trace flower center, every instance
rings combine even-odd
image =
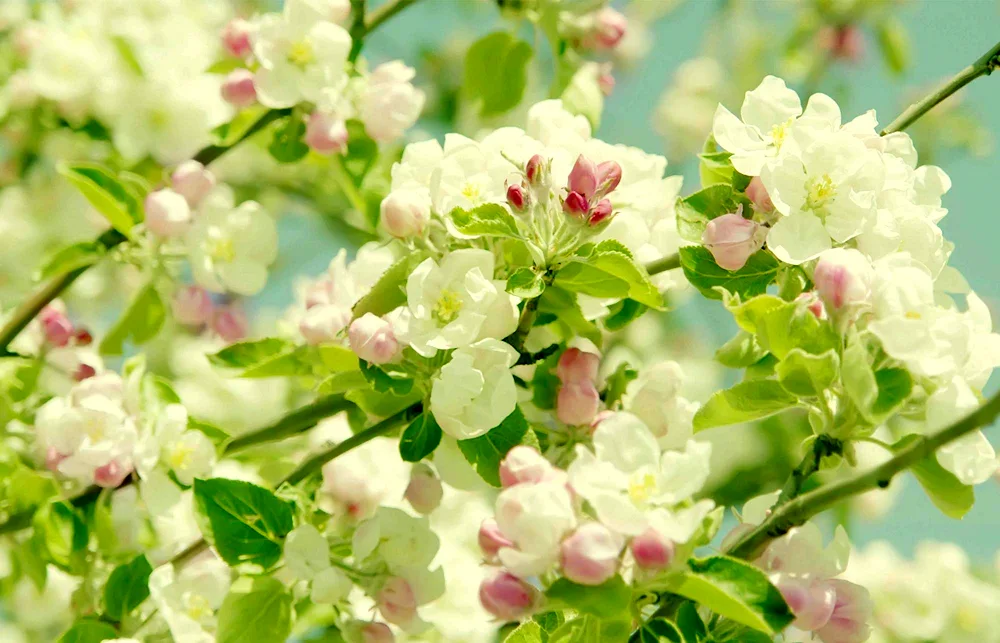
[[[806,183],[806,208],[813,210],[822,210],[836,194],[836,187],[831,177],[827,174],[823,174],[822,176],[809,178]]]
[[[795,120],[791,118],[784,122],[773,126],[770,133],[776,148],[780,150],[787,134],[788,129]]]
[[[315,52],[311,43],[308,40],[304,39],[292,43],[288,49],[287,58],[289,63],[300,68],[304,68],[315,61]]]
[[[189,466],[194,449],[189,445],[181,443],[174,443],[168,450],[166,460],[171,469],[176,470],[181,470]]]
[[[481,188],[479,184],[470,181],[470,182],[465,183],[461,191],[462,195],[470,201],[476,204],[481,198]]]
[[[636,504],[643,504],[654,494],[657,488],[657,483],[656,476],[651,472],[638,472],[629,479],[628,492],[630,499]]]
[[[233,242],[231,238],[225,235],[219,234],[214,234],[206,241],[205,245],[206,253],[214,260],[218,262],[232,262],[235,258],[235,251]]]
[[[451,290],[443,290],[440,294],[436,303],[433,309],[433,316],[440,324],[448,324],[455,320],[459,315],[463,307],[463,302],[459,294]]]
[[[904,316],[908,319],[913,320],[918,320],[922,318],[922,316],[919,312],[915,311],[907,311]]]
[[[182,600],[185,613],[193,620],[200,623],[212,616],[212,611],[211,606],[206,598],[199,594],[192,592],[188,592],[183,595]]]

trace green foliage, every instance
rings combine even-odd
[[[268,147],[268,151],[274,159],[280,163],[294,163],[304,158],[309,153],[309,147],[303,140],[306,130],[306,126],[302,119],[295,113],[288,117],[274,130],[272,140]]]
[[[735,336],[718,349],[715,354],[716,360],[725,366],[732,368],[746,368],[760,361],[768,352],[762,347],[753,334],[741,329]]]
[[[607,378],[605,387],[602,394],[602,398],[608,408],[613,408],[622,398],[626,391],[628,384],[633,381],[638,377],[638,371],[626,362],[622,362]]]
[[[135,224],[143,221],[142,195],[137,195],[107,169],[99,165],[86,163],[71,164],[60,164],[57,169],[90,203],[97,211],[107,219],[116,230],[128,236]]]
[[[648,310],[647,306],[632,299],[624,299],[609,306],[609,313],[603,320],[603,325],[608,331],[615,332],[621,330]]]
[[[523,299],[532,299],[538,297],[544,292],[546,285],[543,275],[530,268],[519,268],[511,274],[507,281],[506,288],[506,292]]]
[[[226,563],[232,566],[244,563],[250,563],[266,569],[275,564],[281,557],[284,538],[293,529],[293,512],[291,504],[276,497],[271,491],[246,482],[219,478],[209,479],[196,479],[194,483],[194,495],[198,510],[207,520],[207,525],[202,521],[203,535],[215,548]]]
[[[538,311],[541,315],[551,315],[553,324],[558,324],[563,336],[567,339],[578,334],[600,346],[602,342],[602,335],[597,326],[585,318],[574,293],[566,289],[554,285],[547,288],[539,299]]]
[[[536,621],[527,621],[519,626],[514,630],[504,639],[504,643],[545,643],[548,639],[548,635]]]
[[[884,422],[904,404],[912,392],[913,382],[909,372],[902,368],[888,368],[873,372],[871,352],[864,336],[852,331],[848,336],[847,343],[843,356],[843,368],[842,381],[849,398],[865,420],[874,425]]]
[[[733,387],[714,393],[696,413],[693,421],[695,431],[764,418],[797,405],[797,398],[786,390],[778,380],[762,379],[741,382]]]
[[[138,607],[150,594],[148,586],[148,581],[152,571],[152,567],[144,555],[140,555],[128,563],[120,565],[113,570],[105,586],[104,594],[105,616],[120,623],[130,612]]]
[[[54,501],[44,506],[35,513],[33,520],[35,546],[40,554],[46,559],[62,569],[75,573],[80,573],[85,565],[89,535],[87,525],[78,511],[65,501]]]
[[[954,519],[961,519],[973,506],[975,499],[974,487],[961,483],[953,474],[942,467],[937,460],[936,455],[932,454],[919,462],[910,469],[916,479],[934,505],[947,516]],[[896,453],[922,438],[916,435],[908,435],[891,446]]]
[[[797,349],[813,355],[820,355],[839,346],[840,338],[828,321],[818,319],[806,307],[797,302],[787,302],[773,295],[761,295],[741,302],[736,298],[726,298],[725,303],[739,326],[749,332],[754,333],[760,346],[780,360],[785,358],[792,350]]]
[[[600,242],[587,254],[566,264],[557,272],[553,284],[568,291],[586,294],[591,296],[623,299],[628,298],[652,308],[662,308],[663,302],[658,290],[652,283],[646,274],[623,249],[618,242]]]
[[[114,627],[108,624],[92,618],[85,618],[77,620],[58,640],[58,643],[100,643],[104,641],[118,638],[118,634]]]
[[[697,643],[707,637],[707,632],[706,627],[699,614],[695,603],[691,602],[685,602],[678,609],[676,613],[676,625],[681,631],[684,637],[685,643]]]
[[[631,621],[629,607],[631,599],[631,588],[617,575],[599,586],[588,586],[577,584],[565,578],[560,578],[551,585],[545,593],[551,605],[574,610],[579,613],[592,616],[602,621]]]
[[[292,629],[292,596],[280,581],[268,576],[242,577],[234,583],[219,610],[217,639],[217,643],[272,643],[286,640]]]
[[[728,271],[717,265],[709,250],[701,246],[686,246],[679,249],[681,266],[688,281],[702,292],[708,298],[721,299],[722,295],[715,289],[720,288],[731,294],[739,295],[745,298],[753,297],[764,293],[768,285],[776,279],[780,263],[767,251],[761,250],[753,254],[741,269],[734,271]]]
[[[249,131],[270,109],[263,106],[255,105],[240,111],[230,122],[222,124],[212,131],[213,139],[215,144],[222,147],[229,147],[240,141]]]
[[[788,392],[800,397],[811,397],[820,395],[838,380],[840,360],[835,350],[831,349],[819,355],[812,355],[798,348],[794,348],[776,366],[776,373],[781,384]]]
[[[700,244],[707,222],[724,214],[735,213],[741,204],[745,207],[744,213],[749,214],[750,202],[741,194],[734,192],[728,181],[724,184],[709,185],[701,190],[678,200],[676,204],[676,211],[678,232],[682,238]]]
[[[454,208],[448,216],[457,231],[462,234],[470,237],[491,236],[517,238],[521,236],[516,219],[510,213],[507,209],[497,203],[487,203],[469,210]]]
[[[480,38],[470,47],[465,57],[464,78],[463,86],[469,99],[480,103],[480,116],[487,117],[503,113],[517,106],[522,100],[527,82],[527,66],[533,55],[531,44],[516,38],[506,31],[498,31]]]
[[[380,316],[385,314],[407,303],[405,289],[408,276],[426,258],[426,254],[418,251],[407,254],[390,267],[373,286],[370,291],[355,304],[353,310],[354,319],[360,317],[367,313],[371,313]]]
[[[361,187],[363,180],[378,158],[378,145],[367,133],[362,122],[356,119],[348,119],[345,124],[348,135],[347,152],[339,159],[348,175],[357,187]],[[376,214],[378,209],[377,204],[375,208]]]
[[[417,462],[431,454],[438,446],[442,437],[442,430],[429,410],[424,412],[410,423],[403,432],[399,444],[399,451],[403,460],[409,462]]]
[[[687,643],[682,633],[675,624],[664,618],[657,618],[644,622],[629,638],[627,643]]]
[[[898,75],[903,73],[909,67],[911,58],[911,45],[905,28],[899,20],[892,16],[886,16],[876,26],[876,37],[884,62],[891,72]]]
[[[249,340],[233,344],[208,357],[210,363],[218,367],[240,370],[239,376],[245,378],[256,378],[302,376],[308,376],[321,373],[357,370],[359,365],[356,355],[345,347],[333,344],[316,346],[302,346],[281,338],[271,337],[257,340]]]
[[[42,266],[35,275],[35,279],[44,280],[57,275],[65,274],[78,269],[88,267],[96,263],[104,256],[106,249],[101,243],[93,241],[75,243],[60,249],[50,255],[44,262]]]
[[[529,432],[529,426],[523,414],[518,407],[497,426],[485,434],[475,438],[459,441],[458,445],[466,459],[483,479],[489,484],[495,487],[500,487],[499,470],[499,464],[510,449],[522,443]]]
[[[156,289],[155,284],[150,282],[137,292],[119,319],[100,342],[100,352],[110,355],[121,355],[124,350],[124,344],[128,339],[137,346],[147,342],[157,335],[166,318],[166,310],[165,305]]]

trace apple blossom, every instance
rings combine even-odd
[[[513,184],[508,187],[506,192],[507,202],[515,212],[522,212],[527,208],[529,201],[528,193],[519,184]]]
[[[245,69],[238,69],[229,73],[224,80],[220,89],[222,98],[231,105],[237,108],[247,107],[257,102],[257,92],[254,73]]]
[[[499,550],[506,547],[513,547],[513,542],[506,538],[501,532],[498,524],[494,518],[486,518],[481,525],[478,534],[477,542],[487,561],[492,562],[496,561]]]
[[[364,625],[359,631],[362,638],[362,643],[394,643],[395,637],[388,625],[383,623],[373,622]]]
[[[59,347],[66,346],[74,337],[74,327],[64,310],[52,305],[48,305],[38,314],[38,319],[41,324],[46,341],[51,345]]]
[[[427,464],[417,463],[411,472],[410,479],[404,492],[404,497],[413,509],[422,515],[430,514],[440,505],[443,494],[443,490],[441,480]]]
[[[572,581],[584,585],[600,585],[615,575],[619,564],[619,557],[625,541],[599,522],[589,522],[580,526],[561,543],[560,563],[563,574]]]
[[[563,383],[576,383],[583,382],[596,383],[600,364],[600,356],[592,352],[585,351],[575,347],[570,347],[561,354],[556,369],[556,374]]]
[[[763,243],[758,234],[759,224],[743,217],[741,204],[736,212],[723,215],[708,222],[702,236],[702,243],[712,254],[717,264],[724,269],[732,271],[741,269]]]
[[[360,358],[375,364],[383,364],[391,361],[398,355],[399,347],[391,323],[370,313],[366,314],[352,322],[348,332],[348,336],[351,348]]]
[[[339,569],[334,567],[326,567],[315,574],[312,578],[310,600],[317,604],[334,604],[346,599],[353,587],[353,583],[347,575]]]
[[[870,262],[861,252],[851,249],[835,248],[821,253],[813,272],[813,280],[817,292],[824,302],[826,310],[833,314],[839,314],[846,309],[849,314],[869,304],[871,299],[871,290],[875,274]]]
[[[253,27],[250,22],[239,18],[235,18],[227,23],[221,34],[221,38],[223,46],[227,53],[238,58],[245,58],[251,54],[251,34]]]
[[[421,235],[430,219],[430,201],[429,196],[418,190],[401,189],[392,191],[382,202],[380,206],[380,221],[388,233],[395,237],[403,239]]]
[[[557,416],[562,423],[570,425],[586,425],[592,422],[600,407],[600,398],[597,389],[590,381],[564,383],[560,386],[556,402]]]
[[[604,7],[595,13],[593,32],[586,38],[586,42],[589,46],[606,49],[612,49],[617,46],[626,33],[627,25],[627,20],[625,16],[611,7]]]
[[[561,540],[575,528],[577,521],[572,498],[565,484],[555,481],[546,481],[541,483],[515,485],[501,492],[496,501],[496,520],[502,535],[511,541],[512,546],[499,548],[498,559],[508,571],[523,579],[543,573],[558,564]]]
[[[209,290],[217,292],[229,291],[243,295],[252,295],[264,287],[267,275],[267,266],[274,261],[277,251],[277,233],[272,219],[256,202],[248,201],[233,209],[231,203],[220,202],[203,209],[187,234],[187,242],[192,269],[196,281]]]
[[[505,488],[524,483],[536,483],[556,478],[555,469],[537,450],[532,447],[523,445],[518,445],[509,450],[499,465],[499,476],[502,486]]]
[[[205,289],[199,286],[190,285],[180,288],[174,295],[171,308],[174,318],[181,324],[195,327],[204,325],[211,319],[213,308],[213,303],[209,294]]]
[[[209,323],[212,331],[228,343],[234,343],[247,337],[249,333],[249,322],[242,306],[237,303],[232,303],[227,305],[214,307]]]
[[[303,140],[311,149],[321,154],[343,153],[347,148],[348,133],[344,121],[336,116],[319,111],[315,111],[309,115],[306,125],[306,132]]]
[[[367,85],[361,97],[359,105],[359,116],[364,123],[367,134],[379,142],[389,142],[401,137],[405,130],[412,126],[419,116],[425,101],[424,93],[411,84],[417,72],[400,61],[396,60],[377,66],[367,77]]]
[[[330,558],[329,545],[327,541],[315,526],[307,523],[292,530],[286,538],[283,547],[285,562],[290,572],[300,579],[309,580],[330,567]]]
[[[640,568],[648,570],[659,570],[669,567],[674,559],[675,547],[673,542],[665,538],[652,527],[633,537],[629,544],[629,548],[636,563]]]
[[[198,161],[190,160],[182,163],[171,173],[171,185],[174,191],[182,195],[192,208],[197,208],[204,198],[210,194],[217,184],[216,176]]]
[[[747,197],[751,202],[756,211],[764,213],[769,213],[774,211],[774,205],[762,181],[759,176],[753,176],[745,191]]]
[[[179,236],[187,230],[192,218],[190,207],[184,196],[170,189],[164,189],[150,193],[146,198],[144,204],[146,226],[156,235],[166,238]]]
[[[442,367],[432,383],[430,406],[435,418],[445,433],[459,439],[469,439],[483,434],[500,423],[516,408],[514,382],[509,368],[516,362],[518,354],[510,345],[495,339],[487,338],[454,351],[449,362]]]
[[[479,599],[483,606],[494,616],[505,621],[518,620],[531,612],[538,600],[538,591],[529,584],[508,572],[500,571],[483,581],[479,593]]]

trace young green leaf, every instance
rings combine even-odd
[[[500,487],[499,468],[500,462],[513,447],[521,444],[529,430],[529,425],[518,407],[497,426],[485,434],[475,438],[458,441],[458,445],[466,459],[483,479],[489,484],[496,487]]]
[[[648,310],[647,306],[632,299],[624,299],[609,306],[609,313],[603,320],[604,327],[609,331],[614,332],[622,329],[639,317]]]
[[[716,360],[725,366],[732,368],[746,368],[760,361],[768,352],[759,343],[754,335],[741,329],[736,335],[717,350],[715,354]]]
[[[750,203],[741,195],[735,193],[728,183],[711,185],[703,189],[677,201],[676,210],[678,232],[683,239],[697,243],[701,242],[707,222],[722,215],[736,212],[741,203],[747,209]]]
[[[561,578],[553,583],[546,592],[546,596],[552,605],[574,610],[581,614],[591,615],[603,621],[615,621],[630,620],[629,609],[631,598],[631,588],[618,575],[598,586],[586,586],[577,584],[565,578]]]
[[[268,150],[273,158],[280,163],[292,163],[300,160],[308,154],[310,148],[303,140],[307,128],[302,120],[294,114],[286,118],[283,123],[274,130],[272,142],[268,145]]]
[[[419,251],[406,254],[385,272],[366,295],[355,304],[353,310],[353,317],[357,318],[369,313],[381,316],[407,303],[405,288],[408,276],[426,257],[425,253]]]
[[[663,618],[657,618],[644,622],[629,638],[627,643],[686,643],[684,636],[676,625],[668,620]]]
[[[475,42],[469,49],[465,58],[464,79],[463,86],[469,98],[474,101],[480,101],[480,117],[493,116],[510,110],[519,104],[524,94],[527,83],[527,66],[534,53],[530,44],[517,38],[505,31],[499,31],[487,35]]]
[[[694,430],[698,431],[718,426],[734,424],[767,417],[797,405],[797,397],[787,392],[778,380],[760,380],[744,381],[731,388],[714,393],[696,413],[694,419]]]
[[[956,476],[942,467],[937,460],[936,455],[932,454],[911,467],[910,470],[933,504],[943,513],[947,516],[954,519],[962,519],[974,504],[975,500],[974,488],[959,481]],[[892,445],[892,449],[897,452],[908,446],[921,437],[915,435],[908,435]]]
[[[634,381],[638,376],[638,371],[626,362],[621,362],[612,374],[607,377],[605,387],[602,393],[602,398],[608,408],[613,408],[623,397],[630,382]]]
[[[548,636],[539,624],[534,621],[528,621],[521,624],[504,639],[504,643],[546,643]]]
[[[135,224],[143,220],[143,210],[141,202],[107,169],[95,164],[76,164],[72,165],[60,164],[57,168],[58,172],[73,184],[98,212],[106,218],[116,230],[128,236]]]
[[[276,497],[271,491],[246,482],[219,478],[209,479],[195,479],[194,484],[194,494],[198,509],[207,520],[208,533],[203,533],[207,540],[213,543],[220,556],[231,566],[243,563],[252,563],[266,570],[281,558],[283,540],[293,527],[293,514],[291,504]]]
[[[713,299],[721,299],[721,294],[714,289],[721,288],[730,293],[739,295],[744,298],[751,297],[764,293],[768,285],[774,281],[778,273],[779,263],[767,250],[761,250],[753,254],[741,269],[734,271],[729,271],[717,265],[709,250],[701,246],[686,246],[679,249],[681,266],[688,281],[697,288],[707,297]]]
[[[831,349],[819,355],[812,355],[799,348],[794,348],[776,366],[776,373],[781,384],[788,392],[800,397],[807,397],[820,395],[838,379],[840,361],[836,351]]]
[[[514,238],[520,237],[517,221],[505,207],[495,203],[487,203],[469,210],[454,208],[448,215],[457,230],[462,234],[470,237],[491,236]]]
[[[267,576],[241,577],[234,583],[219,610],[218,619],[217,643],[272,643],[286,640],[291,632],[292,620],[292,596],[282,583],[272,577]]]
[[[92,618],[84,618],[77,621],[58,639],[58,643],[99,643],[118,638],[118,632],[111,625]]]
[[[153,283],[147,283],[134,297],[119,319],[104,337],[100,344],[100,350],[103,354],[114,355],[120,355],[124,350],[124,342],[130,339],[134,345],[138,346],[152,339],[159,331],[166,317],[166,308]]]
[[[684,636],[685,643],[698,643],[707,637],[707,629],[698,612],[696,604],[692,602],[685,602],[678,609],[676,613],[676,624]]]
[[[249,340],[231,345],[208,357],[213,365],[226,368],[243,369],[239,377],[250,378],[283,377],[313,374],[314,362],[311,358],[315,355],[310,347],[297,345],[280,338],[264,338],[259,340]]]
[[[545,291],[545,282],[543,276],[531,268],[520,268],[512,273],[507,281],[506,288],[506,292],[523,299],[530,299],[538,297]]]
[[[567,290],[599,297],[610,297],[623,299],[627,297],[652,308],[662,308],[663,302],[658,290],[628,254],[622,252],[614,245],[607,245],[603,242],[595,247],[589,256],[567,263],[556,275],[554,284]]]
[[[438,446],[442,437],[442,431],[430,411],[425,411],[412,421],[403,432],[399,445],[399,451],[403,460],[409,462],[417,462],[431,454]]]
[[[74,270],[88,267],[96,263],[104,256],[106,249],[103,244],[93,241],[74,243],[60,249],[48,257],[35,275],[36,280],[44,280],[53,276],[65,274]]]
[[[152,567],[144,555],[139,555],[128,563],[120,565],[113,570],[105,586],[104,593],[105,615],[114,621],[121,622],[128,614],[139,606],[150,595],[148,581],[152,571]]]

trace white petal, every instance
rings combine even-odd
[[[767,237],[767,245],[777,258],[783,262],[797,265],[814,258],[818,256],[824,251],[831,248],[831,242],[829,234],[821,221],[813,215],[804,212],[781,218],[771,229]]]

